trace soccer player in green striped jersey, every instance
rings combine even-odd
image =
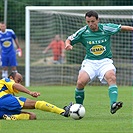
[[[116,69],[114,65],[113,64],[111,48],[111,41],[110,43],[111,36],[121,31],[133,31],[133,27],[129,26],[123,26],[119,24],[107,23],[104,24],[99,22],[99,20],[98,13],[92,10],[93,11],[89,11],[85,14],[85,18],[87,25],[80,29],[75,33],[67,38],[65,42],[65,49],[68,50],[72,50],[74,44],[79,43],[83,44],[86,50],[86,55],[82,63],[79,73],[77,81],[77,85],[75,91],[75,97],[76,103],[83,104],[84,98],[84,89],[87,84],[92,81],[97,77],[102,83],[108,83],[109,87],[108,90],[110,101],[110,105],[111,107],[110,112],[113,114],[122,107],[123,103],[124,102],[119,102],[117,101],[118,95],[118,88],[116,82]]]

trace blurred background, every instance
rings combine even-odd
[[[99,0],[56,0],[22,0],[0,0],[0,21],[4,21],[4,14],[5,8],[4,10],[5,4],[6,1],[7,3],[7,22],[8,28],[10,28],[14,29],[14,30],[20,39],[24,39],[25,37],[25,7],[28,6],[132,6],[133,4],[133,0]]]
[[[133,0],[98,0],[56,0],[20,0],[1,0],[0,3],[0,21],[5,21],[7,25],[7,27],[13,29],[15,32],[19,40],[21,48],[22,48],[23,52],[23,56],[22,58],[18,58],[18,70],[23,76],[25,79],[25,7],[28,6],[106,6],[132,6],[133,4]],[[39,47],[35,47],[36,43],[35,43],[34,47],[36,48],[32,49],[31,50],[31,58],[32,56],[31,63],[33,64],[30,64],[33,69],[31,69],[31,85],[66,85],[75,84],[77,77],[78,71],[80,67],[80,64],[82,60],[85,53],[84,51],[78,51],[83,54],[78,56],[80,56],[80,57],[75,63],[72,59],[72,58],[76,58],[75,53],[68,54],[67,57],[66,63],[57,66],[50,63],[44,63],[47,58],[48,62],[50,62],[51,56],[52,56],[50,52],[46,55],[45,56],[42,54],[42,50],[46,47],[51,40],[55,33],[50,32],[48,35],[47,40],[44,38],[46,40],[45,44],[41,41],[43,38],[39,38],[37,44],[39,43]],[[113,38],[118,41],[123,41],[118,43],[123,45],[118,45],[122,47],[123,51],[119,52],[119,54],[116,52],[120,50],[119,48],[121,47],[113,47],[114,49],[114,57],[116,61],[116,66],[118,69],[118,81],[119,85],[132,85],[133,75],[132,67],[133,60],[132,62],[133,56],[133,44],[130,42],[133,42],[133,35],[129,32],[127,37],[128,41],[129,42],[127,47],[125,47],[125,46],[127,42],[123,42],[124,39],[123,40],[117,36]],[[122,14],[129,15],[131,16],[131,20],[127,20],[123,19],[119,21],[115,19],[107,19],[111,22],[116,22],[129,25],[132,26],[133,24],[132,17],[133,14],[132,9],[130,12],[126,13],[126,11],[116,13],[111,13],[111,15],[115,14],[118,15]],[[75,29],[68,33],[63,36],[62,39],[65,40],[67,36],[71,34],[75,31],[82,27],[85,23],[80,21],[79,19],[79,23],[82,23],[82,25],[78,25]],[[37,31],[38,32],[38,34],[41,29],[37,30],[38,26],[36,26],[42,24],[40,23],[34,22],[32,25],[32,29],[35,29],[31,32],[33,33]],[[34,21],[37,21],[38,19],[37,16],[34,16]],[[98,85],[101,84],[97,81],[94,85]],[[100,12],[100,14],[104,14],[106,15],[106,12]],[[128,34],[121,35],[123,38]],[[47,18],[47,15],[41,17],[46,18]],[[107,20],[102,20],[103,22],[107,22]],[[45,19],[43,20],[38,20],[41,21],[45,21],[46,23]],[[37,50],[41,51],[37,53],[36,52]],[[62,17],[62,20],[66,19]],[[47,19],[48,22],[51,21]],[[107,14],[110,14],[109,11]],[[47,32],[45,31],[40,31],[43,32]],[[57,78],[57,74],[58,76],[58,81]],[[34,34],[33,39],[35,36]],[[67,79],[64,78],[67,77]],[[80,49],[82,48],[77,48]],[[37,59],[36,61],[34,60]],[[70,69],[71,71],[68,70]],[[37,71],[34,70],[39,70]],[[59,72],[57,73],[54,72]]]

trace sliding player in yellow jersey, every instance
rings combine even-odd
[[[28,119],[32,120],[36,119],[36,115],[34,113],[30,112],[23,111],[22,109],[38,109],[44,111],[55,113],[66,117],[69,117],[69,111],[72,104],[71,102],[67,107],[66,105],[63,109],[49,103],[45,101],[41,101],[31,100],[27,98],[23,97],[16,97],[15,94],[21,92],[26,93],[32,96],[37,98],[41,94],[38,92],[34,92],[29,90],[22,85],[21,84],[22,80],[22,76],[21,74],[16,72],[12,72],[9,76],[9,78],[4,78],[0,80],[0,119],[5,118],[3,119],[10,120],[23,120],[21,119],[30,120]]]

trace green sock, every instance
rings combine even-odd
[[[84,96],[84,88],[79,90],[79,89],[76,88],[75,91],[75,97],[76,103],[81,104],[83,104]]]
[[[117,101],[118,93],[118,89],[116,85],[111,85],[110,87],[109,85],[109,90],[108,90],[110,101],[110,105],[111,105],[115,102]]]

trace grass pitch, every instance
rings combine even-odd
[[[115,115],[110,114],[110,109],[108,93],[108,87],[106,86],[87,86],[85,89],[85,95],[84,106],[86,110],[86,113],[84,118],[80,120],[74,120],[71,118],[66,118],[56,114],[48,112],[44,112],[39,110],[27,110],[36,113],[37,117],[37,120],[26,120],[12,121],[0,120],[0,133],[128,133],[133,132],[133,112],[132,108],[133,104],[132,91],[132,87],[126,87],[128,86],[123,87],[119,86],[119,92],[118,101],[123,101],[123,108],[118,111]],[[74,94],[75,86],[39,86],[37,87],[31,87],[28,89],[35,91],[41,92],[41,96],[37,98],[37,99],[22,93],[19,95],[25,96],[31,99],[40,100],[44,100],[61,108],[68,104],[71,101],[75,102],[74,98]]]

